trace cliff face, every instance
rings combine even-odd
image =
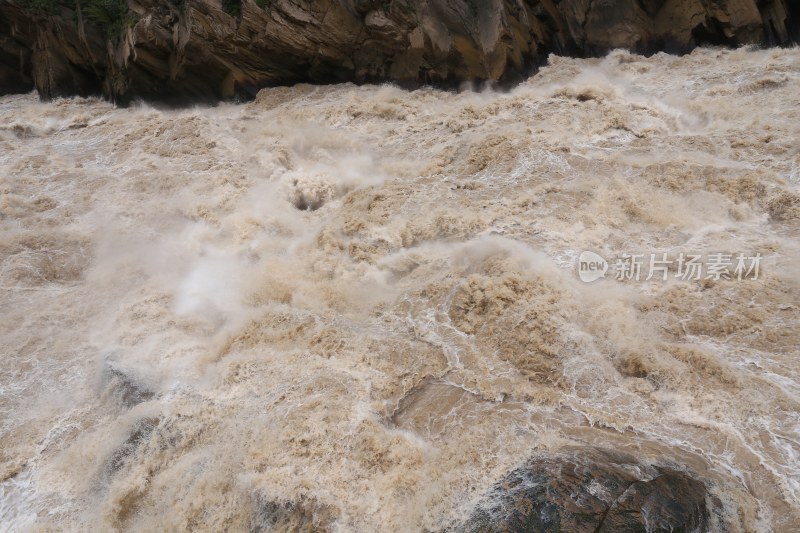
[[[65,95],[101,93],[121,103],[134,97],[162,100],[211,100],[252,95],[261,87],[302,81],[319,82],[391,80],[405,84],[456,83],[465,80],[513,80],[522,77],[552,52],[571,55],[595,55],[619,47],[642,53],[659,51],[685,52],[700,44],[785,44],[797,40],[799,7],[795,0],[258,0],[0,0],[0,93],[19,92],[35,87],[43,98]]]

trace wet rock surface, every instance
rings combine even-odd
[[[704,483],[676,467],[644,464],[631,455],[601,449],[576,449],[554,456],[533,459],[500,482],[464,526],[456,529],[474,532],[568,532],[572,533],[595,532],[690,532],[710,530],[710,518],[715,504]]]
[[[390,80],[412,87],[430,83],[452,85],[467,81],[497,80],[505,82],[520,81],[552,53],[579,56],[597,55],[618,47],[641,53],[686,52],[701,44],[739,45],[751,43],[787,44],[798,39],[798,8],[785,0],[732,0],[710,3],[693,0],[661,0],[600,2],[585,0],[493,0],[485,3],[472,0],[385,1],[365,0],[176,0],[172,2],[157,0],[3,0],[0,4],[0,94],[28,91],[35,87],[43,98],[73,95],[101,94],[122,103],[139,98],[181,103],[255,96],[259,88],[301,82],[327,83],[348,81],[365,82]]]

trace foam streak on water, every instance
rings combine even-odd
[[[405,92],[394,87],[304,86],[263,91],[252,104],[163,111],[143,104],[124,110],[90,98],[41,103],[32,95],[0,97],[0,525],[10,530],[67,529],[224,530],[317,528],[338,531],[435,531],[464,518],[497,480],[533,455],[581,443],[627,450],[646,461],[671,461],[705,480],[718,500],[716,522],[730,522],[732,531],[790,531],[800,528],[800,230],[800,50],[701,50],[682,58],[660,55],[647,59],[618,52],[598,61],[554,58],[546,69],[509,93]],[[573,266],[582,249],[609,257],[628,252],[760,252],[764,259],[758,281],[580,282]]]

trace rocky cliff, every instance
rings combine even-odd
[[[390,80],[409,85],[484,80],[515,81],[546,59],[548,54],[595,55],[619,47],[642,53],[659,51],[685,52],[702,43],[734,45],[749,43],[786,44],[798,39],[798,0],[218,0],[0,0],[0,93],[27,91],[35,87],[44,98],[66,95],[100,93],[121,103],[135,97],[163,100],[211,100],[252,95],[261,87],[302,81],[319,82]]]

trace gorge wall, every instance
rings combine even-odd
[[[28,91],[35,87],[43,98],[100,93],[120,103],[138,97],[155,100],[212,100],[252,96],[262,87],[300,82],[393,81],[409,86],[491,80],[513,82],[525,76],[551,53],[590,57],[618,47],[645,54],[662,50],[681,54],[701,44],[788,44],[798,39],[798,0],[791,0],[236,0],[0,0],[0,94]]]

